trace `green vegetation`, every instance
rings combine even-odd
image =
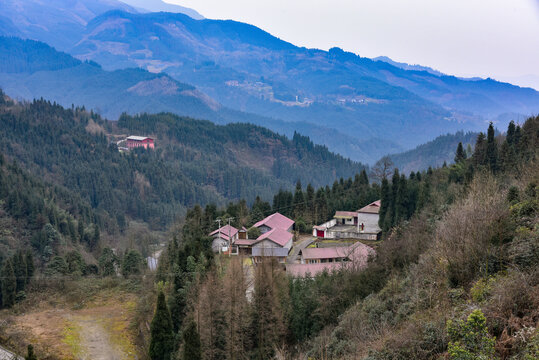
[[[152,360],[170,360],[174,349],[174,340],[172,323],[169,311],[167,307],[164,294],[160,292],[157,299],[157,303],[154,317],[151,324],[151,340],[149,350],[149,355]]]
[[[365,174],[335,183],[334,188],[308,186],[306,192],[298,182],[294,192],[282,191],[276,194],[272,205],[257,198],[249,209],[243,201],[220,209],[213,206],[195,207],[188,212],[184,225],[173,232],[174,238],[160,260],[157,280],[163,284],[174,312],[173,327],[176,334],[185,334],[193,319],[198,326],[202,358],[236,358],[243,354],[256,360],[274,356],[321,359],[430,359],[441,358],[464,359],[530,358],[536,353],[536,325],[538,302],[539,209],[537,160],[539,117],[533,117],[513,132],[521,134],[516,141],[510,136],[491,137],[479,134],[473,156],[464,156],[462,146],[457,145],[455,155],[459,161],[451,165],[412,174],[407,178],[396,171],[379,185],[370,185]],[[235,217],[234,226],[248,226],[276,209],[307,224],[327,220],[335,206],[355,210],[381,195],[384,238],[376,247],[377,254],[362,271],[344,270],[331,274],[321,274],[312,279],[288,279],[279,264],[270,262],[258,263],[253,272],[253,286],[249,302],[244,295],[248,287],[241,258],[213,257],[210,251],[211,238],[205,236],[216,226],[213,219]],[[318,192],[326,199],[320,208],[316,206]],[[322,207],[328,209],[321,218],[317,215]],[[502,147],[510,156],[500,156]],[[184,336],[177,348],[186,345]]]

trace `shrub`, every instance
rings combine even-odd
[[[490,276],[486,278],[482,278],[477,281],[470,290],[470,293],[472,297],[472,300],[479,303],[485,301],[489,297],[492,290],[493,285],[496,281],[495,277]]]
[[[454,322],[449,320],[447,324],[447,331],[451,340],[448,345],[448,350],[450,359],[457,360],[470,360],[474,359],[481,360],[489,360],[494,358],[495,348],[495,338],[489,335],[486,324],[486,318],[480,309],[475,309],[468,317],[466,321],[460,320]]]

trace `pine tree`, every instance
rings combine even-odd
[[[398,187],[397,194],[395,202],[395,224],[396,224],[403,220],[407,219],[408,208],[408,204],[407,200],[408,197],[407,182],[404,174],[402,174],[398,183]]]
[[[511,121],[508,126],[508,128],[506,136],[506,140],[509,145],[513,145],[515,141],[515,137],[516,127],[514,121]]]
[[[80,242],[82,242],[84,237],[84,225],[81,219],[79,219],[78,224],[78,228],[77,230],[78,234],[78,238]]]
[[[170,360],[174,349],[174,337],[172,321],[169,311],[166,304],[164,293],[161,291],[158,296],[155,313],[151,325],[150,331],[151,337],[149,351],[149,357],[153,360]]]
[[[475,167],[478,167],[486,165],[486,138],[484,133],[480,132],[477,137],[473,156],[473,162]]]
[[[463,147],[462,142],[459,142],[456,152],[454,160],[456,164],[457,164],[465,160],[466,158],[466,152],[465,152]]]
[[[8,308],[14,305],[16,296],[17,281],[11,259],[7,259],[4,263],[1,274],[0,278],[1,282],[2,300],[2,306]]]
[[[306,196],[305,200],[306,204],[306,213],[305,220],[307,223],[312,225],[315,221],[315,208],[314,204],[315,196],[315,192],[313,186],[309,183],[306,190]]]
[[[196,323],[191,319],[188,324],[182,335],[183,345],[182,360],[202,360],[201,344],[200,337],[198,332]]]
[[[34,355],[34,350],[33,345],[29,344],[27,348],[27,357],[26,355],[25,360],[37,360],[37,358],[35,354]]]
[[[365,169],[363,169],[360,174],[360,185],[368,185],[369,183],[369,181],[367,173]]]
[[[294,212],[294,219],[298,219],[304,215],[305,204],[304,203],[304,194],[303,194],[301,182],[298,180],[295,191],[293,200]]]
[[[489,167],[492,172],[496,173],[498,169],[498,152],[493,124],[494,123],[490,122],[487,134],[486,158]]]
[[[20,291],[24,291],[27,280],[27,267],[25,257],[22,251],[18,250],[13,259],[13,265],[15,274],[17,281],[17,285],[16,290],[17,294]]]
[[[381,204],[379,212],[379,227],[385,231],[386,231],[385,226],[386,222],[385,221],[389,208],[391,200],[390,188],[388,180],[383,177],[381,185]]]
[[[174,332],[178,332],[182,325],[183,319],[185,315],[186,301],[186,296],[184,288],[183,290],[184,282],[184,274],[179,267],[178,264],[174,264],[173,267],[174,276],[173,285],[173,291],[172,295],[169,300],[169,307],[174,330]]]

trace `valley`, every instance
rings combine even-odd
[[[470,70],[481,48],[492,50],[487,69],[527,50],[537,40],[526,37],[535,28],[517,1],[489,27],[489,14],[503,5],[468,3],[465,9],[435,2],[327,4],[320,3],[268,4],[281,15],[267,19],[290,27],[283,39],[247,22],[211,18],[227,12],[232,3],[217,2],[201,11],[160,0],[1,0],[0,5],[0,359],[53,360],[391,360],[530,360],[539,358],[539,91],[477,76],[453,76],[424,65],[393,61],[411,51],[424,55],[445,51],[439,69],[458,64]],[[332,39],[325,49],[303,47],[288,41],[305,21],[313,23]],[[354,43],[366,45],[355,53],[343,50],[353,26],[339,34],[338,29],[350,19],[370,30],[354,32]],[[289,25],[282,21],[299,6],[301,14]],[[446,19],[456,19],[448,29],[435,33]],[[397,45],[392,40],[419,30]],[[378,57],[375,48],[395,51]],[[525,71],[511,64],[506,73]],[[520,13],[519,23],[498,21],[512,19]]]

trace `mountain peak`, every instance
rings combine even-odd
[[[145,12],[162,12],[181,13],[189,16],[194,19],[198,20],[205,19],[202,15],[195,10],[175,4],[171,4],[161,0],[120,0],[124,3],[134,7]]]

